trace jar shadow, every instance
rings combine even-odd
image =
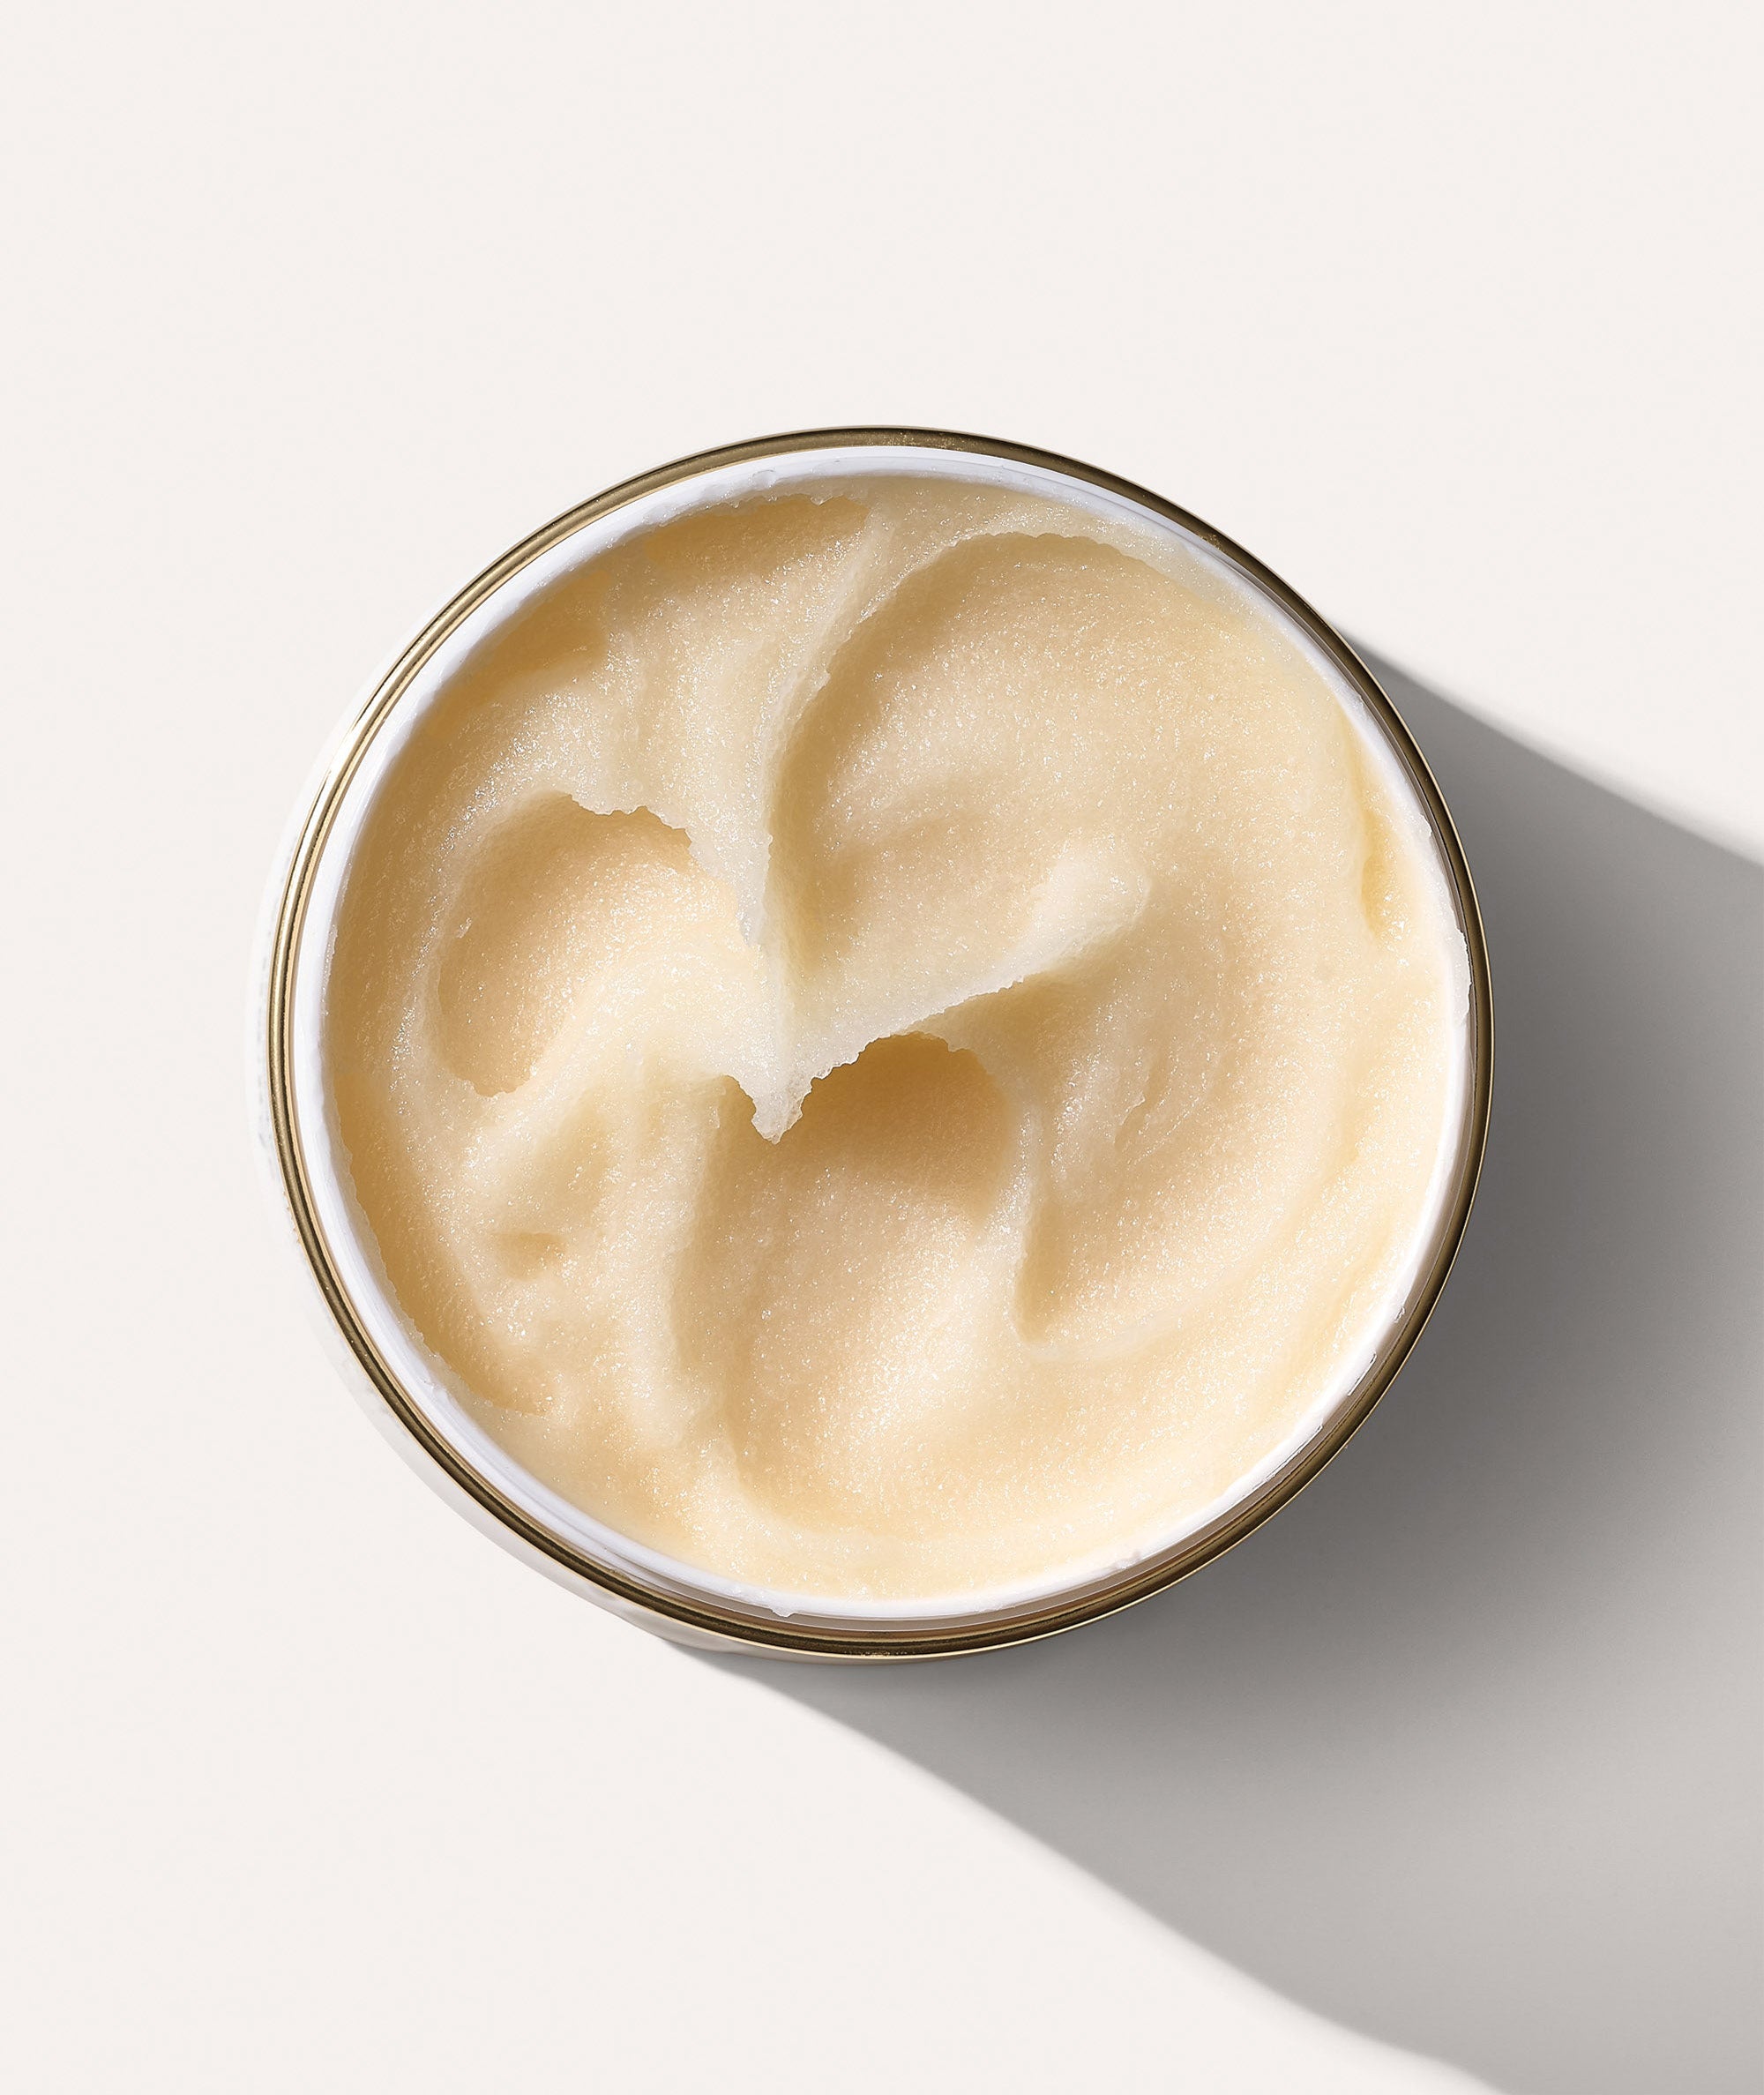
[[[1758,1769],[1764,1754],[1760,1678],[1764,1229],[1764,870],[1585,781],[1374,659],[1372,665],[1433,765],[1476,872],[1491,946],[1498,1038],[1494,1116],[1482,1193],[1454,1276],[1412,1358],[1366,1428],[1314,1485],[1241,1547],[1161,1598],[1043,1646],[939,1665],[856,1670],[720,1660],[893,1747],[1047,1843],[1189,1938],[1336,2022],[1462,2067],[1514,2095],[1752,2090],[1760,2069],[1754,1984],[1764,1934]]]

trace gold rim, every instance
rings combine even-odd
[[[692,455],[617,485],[553,520],[479,575],[425,626],[377,685],[347,735],[299,830],[273,926],[266,999],[267,1101],[273,1141],[294,1226],[330,1313],[373,1388],[422,1452],[512,1537],[613,1600],[686,1630],[779,1655],[883,1661],[952,1656],[1033,1642],[1124,1609],[1163,1590],[1236,1545],[1319,1474],[1369,1417],[1413,1348],[1450,1274],[1473,1204],[1487,1140],[1493,1062],[1491,989],[1480,908],[1456,829],[1429,767],[1394,707],[1352,647],[1305,601],[1242,548],[1188,512],[1114,475],[1051,453],[985,437],[913,429],[834,429],[781,434]],[[865,446],[939,449],[1036,467],[1119,496],[1200,539],[1270,595],[1340,670],[1377,718],[1426,809],[1449,874],[1471,973],[1469,1089],[1453,1186],[1439,1215],[1431,1260],[1367,1372],[1327,1426],[1252,1496],[1185,1541],[1133,1568],[1056,1595],[978,1617],[889,1623],[810,1614],[787,1620],[647,1580],[596,1560],[518,1507],[435,1430],[381,1357],[341,1279],[317,1210],[294,1101],[292,1033],[295,974],[313,879],[343,799],[374,737],[425,662],[468,616],[514,574],[582,527],[651,492],[712,469],[789,453]]]

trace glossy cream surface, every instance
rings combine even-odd
[[[1130,1560],[1225,1495],[1359,1371],[1412,1268],[1456,1117],[1466,970],[1423,818],[1333,687],[1257,598],[1172,536],[1051,499],[949,480],[873,475],[752,495],[647,530],[548,584],[457,667],[392,766],[355,848],[327,979],[324,1041],[337,1135],[395,1302],[476,1418],[534,1477],[620,1534],[699,1570],[797,1597],[959,1598]]]

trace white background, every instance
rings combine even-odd
[[[20,2090],[915,2089],[1303,2091],[1753,2086],[1729,2006],[1755,1942],[1753,1507],[1759,1336],[1730,1253],[1757,1249],[1757,1115],[1731,1081],[1756,1045],[1758,886],[1741,864],[1562,780],[1457,707],[1711,838],[1764,846],[1757,632],[1756,10],[1725,7],[355,5],[42,7],[12,25],[6,95],[4,813],[6,1768],[0,2078]],[[935,1687],[710,1666],[619,1626],[514,1564],[423,1491],[333,1380],[261,1215],[239,1071],[248,952],[263,879],[320,742],[390,647],[505,545],[594,490],[684,452],[776,430],[870,420],[978,430],[1068,452],[1160,490],[1244,542],[1382,659],[1424,681],[1415,719],[1499,897],[1503,864],[1555,868],[1504,903],[1517,1021],[1502,1074],[1526,1120],[1476,1226],[1536,1258],[1465,1269],[1461,1312],[1332,1477],[1234,1559],[1065,1658],[968,1662]],[[1537,946],[1531,911],[1628,879],[1662,962],[1573,1048],[1525,1026],[1591,945]],[[1495,1433],[1405,1471],[1406,1420],[1491,1330],[1459,1407],[1577,1401],[1505,1469]],[[1314,1748],[1285,1691],[1342,1622],[1376,1621],[1377,1638],[1323,1663]],[[1611,1496],[1605,1441],[1707,1403]],[[1526,1276],[1569,1254],[1566,1326]],[[1320,1570],[1267,1600],[1284,1550]],[[1510,1568],[1495,1620],[1461,1612]],[[1282,1629],[1327,1590],[1317,1637]],[[1671,1237],[1623,1231],[1652,1201]]]

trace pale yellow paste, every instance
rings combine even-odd
[[[370,813],[344,894],[328,984],[325,1037],[339,1135],[396,1302],[492,1436],[541,1480],[621,1534],[706,1571],[800,1597],[955,1597],[1129,1560],[1227,1493],[1363,1365],[1414,1258],[1457,1111],[1465,964],[1420,812],[1274,614],[1175,541],[1059,503],[945,480],[869,477],[753,497],[650,529],[554,582],[477,647],[417,726]]]

